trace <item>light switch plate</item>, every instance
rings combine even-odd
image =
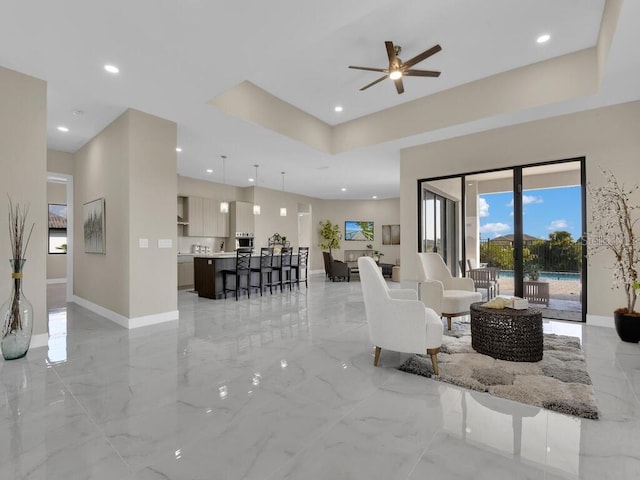
[[[139,248],[149,248],[149,243],[148,239],[144,238],[140,238],[139,241]]]
[[[159,239],[158,242],[158,248],[172,248],[172,239]]]

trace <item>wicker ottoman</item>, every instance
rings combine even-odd
[[[531,308],[525,310],[503,309],[494,309],[482,307],[480,302],[471,304],[470,309],[472,345],[473,349],[480,353],[485,354],[497,359],[520,362],[536,362],[541,360],[543,356],[543,341],[542,314],[540,310]]]

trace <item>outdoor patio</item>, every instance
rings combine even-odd
[[[569,320],[581,321],[581,282],[573,280],[549,280],[549,305],[539,304],[530,304],[533,306],[544,310],[543,315],[547,318],[559,318]],[[501,296],[510,296],[514,295],[514,282],[513,278],[499,278],[499,291]],[[478,289],[483,295],[483,299],[487,299],[487,291],[483,289]]]

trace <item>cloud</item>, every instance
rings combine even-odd
[[[560,220],[555,220],[550,223],[547,227],[547,229],[551,231],[555,231],[568,228],[568,224],[566,220],[562,219],[558,219]]]
[[[478,216],[481,218],[488,217],[489,215],[489,204],[484,197],[479,197],[478,200],[477,211],[478,209]]]
[[[510,225],[503,223],[498,222],[494,223],[488,223],[480,227],[480,233],[488,233],[499,234],[499,233],[511,230]]]
[[[523,194],[523,205],[534,204],[543,203],[543,201],[542,197],[538,197],[536,196]],[[506,206],[510,207],[514,207],[514,203],[513,198]]]

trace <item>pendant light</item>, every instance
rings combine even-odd
[[[226,185],[226,161],[227,155],[223,155],[221,156],[223,165],[222,167],[223,179],[223,185],[227,186]],[[223,213],[228,213],[229,211],[229,203],[224,200],[220,202],[220,212]]]
[[[258,183],[258,169],[259,165],[255,163],[254,168],[255,166],[255,178],[254,197],[253,214],[256,215],[260,215],[261,211],[261,207],[260,206],[257,202],[255,202],[256,198]]]
[[[281,172],[282,176],[282,203],[285,204],[285,196],[284,185],[284,181],[285,171]],[[287,216],[287,211],[286,207],[281,207],[280,210],[280,216],[284,217]]]

